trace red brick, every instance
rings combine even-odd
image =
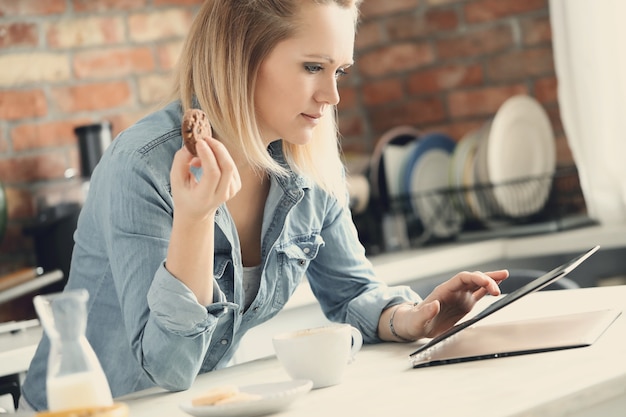
[[[119,107],[128,105],[132,100],[132,92],[129,85],[125,82],[120,81],[118,82],[111,82],[95,83],[69,87],[61,87],[53,88],[51,92],[57,106],[61,111],[66,112],[91,111]]]
[[[524,45],[533,45],[546,43],[550,43],[552,40],[552,33],[550,20],[547,16],[535,19],[527,19],[521,21],[522,36]]]
[[[388,15],[399,12],[414,10],[419,4],[421,0],[370,0],[368,1],[364,1],[361,6],[361,14],[363,19],[366,20],[375,17],[375,16]]]
[[[512,86],[490,87],[482,88],[477,90],[453,92],[448,95],[448,107],[452,118],[456,118],[472,116],[478,116],[495,115],[498,109],[505,100],[514,95],[528,93],[525,85],[510,85]]]
[[[147,5],[147,0],[72,0],[74,10],[78,12],[110,11],[113,10],[133,10],[141,8]]]
[[[362,87],[363,98],[365,105],[372,106],[395,102],[403,98],[404,94],[404,89],[401,79],[396,78],[365,83]]]
[[[483,118],[483,119],[467,121],[449,122],[439,125],[433,125],[423,132],[425,133],[429,131],[441,132],[446,134],[458,142],[467,134],[475,131],[481,128],[488,119],[489,118]]]
[[[3,129],[0,129],[0,154],[3,153],[8,152],[9,148],[9,146],[8,142],[4,137],[4,133]]]
[[[26,219],[30,218],[35,215],[33,197],[31,193],[25,190],[7,186],[5,188],[7,196],[8,220]]]
[[[66,9],[66,0],[0,0],[0,16],[7,16],[12,17],[16,16],[41,15],[49,15],[63,13]]]
[[[384,42],[383,35],[383,29],[380,23],[376,21],[366,22],[362,23],[357,27],[357,31],[355,39],[355,50],[358,51],[368,47],[377,46]]]
[[[172,91],[173,79],[171,74],[150,73],[150,74],[138,77],[137,82],[139,100],[141,104],[158,104],[169,98]]]
[[[412,94],[420,94],[431,93],[476,85],[480,85],[483,81],[483,73],[482,66],[478,64],[469,64],[465,66],[461,65],[452,65],[413,72],[408,79],[408,91]]]
[[[557,135],[555,138],[556,150],[556,154],[557,166],[571,166],[575,164],[571,149],[568,142],[566,137],[563,135]]]
[[[120,44],[125,41],[125,26],[122,17],[104,17],[90,16],[83,18],[70,18],[53,22],[47,25],[46,30],[46,36],[47,44],[53,48],[64,48],[66,49],[89,46],[96,46]]]
[[[46,52],[38,50],[30,50],[26,52],[21,52],[0,54],[0,87],[11,88],[19,86],[45,85],[48,83],[55,83],[69,80],[71,76],[71,70],[67,56],[63,54]]]
[[[550,76],[545,78],[539,79],[535,81],[534,86],[533,94],[539,102],[546,104],[553,104],[558,102],[557,79],[555,76]]]
[[[415,69],[427,64],[432,63],[435,59],[435,55],[429,43],[399,43],[370,52],[360,57],[357,64],[359,69],[359,72],[367,77],[375,77],[383,75],[387,75],[403,71]]]
[[[438,6],[451,4],[456,3],[462,3],[468,0],[426,0],[426,3],[431,6]]]
[[[88,119],[84,118],[82,119],[23,124],[16,127],[11,130],[11,136],[13,138],[13,146],[15,151],[21,151],[71,145],[76,145],[77,139],[73,129],[77,126],[92,122]]]
[[[470,23],[474,23],[498,20],[507,17],[511,16],[548,8],[547,0],[480,0],[467,3],[464,7],[464,11],[466,16],[466,21]]]
[[[385,22],[386,31],[389,35],[389,38],[393,40],[404,40],[417,37],[423,37],[432,34],[439,34],[456,29],[458,26],[458,16],[456,12],[451,10],[428,10],[423,15],[415,16],[409,14],[405,14],[388,18]]]
[[[445,119],[445,111],[443,103],[439,98],[434,97],[422,99],[415,99],[404,103],[394,104],[368,111],[368,118],[375,133],[380,134],[393,127],[400,125],[410,125],[420,127],[431,124],[440,123]]]
[[[151,49],[146,47],[140,47],[138,48],[126,48],[99,50],[94,50],[85,52],[77,53],[74,58],[73,65],[74,71],[78,79],[86,79],[118,77],[135,74],[145,73],[154,69],[155,65],[154,58]]]
[[[23,91],[13,90],[7,91],[0,91],[0,119],[9,120],[15,120],[45,116],[48,110],[45,96],[43,90],[27,90]]]
[[[185,37],[194,17],[191,12],[183,9],[167,8],[169,9],[157,9],[149,12],[133,14],[129,16],[128,21],[129,32],[130,39],[136,42],[146,42],[167,39],[174,37]]]
[[[119,113],[109,114],[107,118],[112,124],[113,137],[115,137],[123,130],[127,128],[145,116],[150,112],[150,109],[141,109],[143,110],[131,111],[124,111]]]
[[[190,6],[202,4],[204,0],[153,0],[154,7],[155,6]]]
[[[5,160],[0,160],[0,178],[7,182],[30,182],[42,180],[63,179],[65,171],[68,167],[66,163],[66,158],[64,152],[58,151],[32,156],[21,157]]]
[[[491,58],[487,63],[489,78],[496,81],[517,80],[521,80],[528,77],[548,75],[554,73],[554,62],[551,48],[547,47],[538,48],[508,52]]]
[[[12,23],[8,24],[0,25],[0,48],[21,47],[36,47],[38,43],[38,34],[37,25],[30,23]]]
[[[338,121],[339,130],[342,136],[361,136],[364,131],[364,123],[361,117],[357,115],[346,116],[344,115],[340,115]]]
[[[509,26],[496,26],[457,35],[457,36],[436,41],[437,56],[443,60],[449,59],[473,57],[474,58],[504,50],[514,45],[514,40]]]
[[[357,106],[357,91],[355,87],[351,86],[340,86],[339,89],[340,101],[337,107],[338,107],[339,111],[343,111],[353,109]]]
[[[174,69],[178,61],[181,52],[183,48],[183,41],[175,41],[173,42],[168,42],[157,46],[157,59],[158,65],[161,69],[168,70]]]
[[[547,113],[554,131],[555,135],[560,135],[564,134],[564,129],[561,117],[560,110],[557,104],[550,105],[545,105],[543,106]]]

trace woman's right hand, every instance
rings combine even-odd
[[[184,145],[175,155],[170,175],[175,209],[177,214],[183,213],[186,218],[193,221],[200,221],[207,220],[207,216],[212,217],[219,206],[234,196],[241,189],[241,180],[235,163],[224,145],[214,138],[196,141],[196,149],[198,156],[194,157]],[[202,175],[198,181],[190,170],[191,166],[202,169]]]
[[[214,138],[196,141],[197,158],[184,146],[175,154],[170,174],[174,207],[174,217],[166,263],[166,267],[171,274],[185,284],[195,295],[199,303],[205,306],[213,301],[213,284],[212,275],[214,259],[214,218],[217,208],[236,194],[241,189],[241,180],[236,166],[225,146]],[[191,166],[202,168],[202,174],[199,180],[189,171]]]

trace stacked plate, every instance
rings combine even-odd
[[[461,139],[454,153],[450,169],[450,185],[457,190],[455,197],[456,204],[472,217],[494,225],[494,219],[517,219],[527,217],[537,213],[543,208],[548,198],[556,165],[556,153],[554,136],[549,118],[542,106],[533,98],[523,95],[511,97],[499,108],[494,118],[477,131],[471,132]]]
[[[554,133],[548,115],[538,101],[528,96],[520,95],[508,99],[499,109],[494,118],[489,134],[485,161],[487,166],[489,181],[494,184],[493,193],[496,202],[504,214],[516,218],[528,216],[541,210],[547,201],[556,167],[556,154]]]
[[[416,146],[408,157],[404,170],[403,180],[401,186],[409,197],[410,207],[415,217],[419,218],[425,230],[431,237],[440,238],[448,238],[454,236],[460,232],[463,222],[463,215],[452,202],[449,190],[449,167],[456,144],[453,139],[442,133],[429,133],[420,138]]]
[[[543,107],[534,99],[520,94],[505,101],[494,117],[477,130],[467,134],[457,143],[447,135],[435,132],[424,134],[409,126],[402,126],[389,130],[379,139],[370,164],[369,176],[373,197],[383,203],[383,210],[408,213],[407,219],[419,219],[427,238],[448,238],[459,234],[466,219],[477,219],[488,227],[496,227],[513,219],[526,218],[542,210],[548,199],[556,166],[555,140],[550,121]]]

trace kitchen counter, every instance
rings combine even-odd
[[[581,348],[415,369],[410,368],[407,356],[417,345],[390,343],[365,346],[348,368],[343,384],[312,391],[275,416],[296,417],[343,414],[363,417],[389,415],[512,417],[535,416],[549,417],[622,416],[626,405],[626,339],[626,314],[623,313],[592,346]],[[179,409],[179,404],[201,394],[211,387],[226,384],[246,385],[279,381],[289,379],[275,357],[271,356],[199,376],[188,392],[167,393],[160,389],[151,389],[117,399],[128,404],[132,417],[152,417],[156,415],[188,416]],[[498,322],[608,308],[626,309],[626,286],[539,292],[532,294],[489,317],[484,321]]]
[[[597,225],[559,232],[520,237],[507,237],[471,242],[457,242],[394,252],[377,255],[370,258],[378,278],[390,285],[404,285],[444,273],[466,270],[472,266],[500,261],[505,268],[508,262],[517,259],[563,254],[578,254],[596,245],[600,245],[602,250],[621,248],[626,248],[626,226],[603,226]],[[306,282],[296,292],[287,304],[285,309],[296,308],[316,302]]]
[[[559,232],[517,237],[507,237],[471,242],[456,242],[377,255],[370,258],[378,278],[390,285],[410,285],[422,296],[426,296],[438,281],[445,279],[462,270],[484,270],[484,268],[508,268],[517,263],[519,268],[525,268],[549,270],[598,244],[602,249],[573,272],[587,275],[589,266],[599,259],[603,262],[602,251],[613,250],[626,251],[626,225],[606,227],[602,226],[590,226]],[[272,354],[271,335],[305,326],[311,327],[328,323],[306,280],[297,289],[283,310],[271,320],[249,331],[244,337],[234,358],[234,363],[239,363],[263,357]],[[554,257],[541,268],[534,268],[526,260],[533,257]],[[623,263],[619,257],[619,267],[625,268]]]
[[[27,370],[43,333],[42,327],[39,325],[1,334],[0,335],[0,377],[15,374],[19,374]]]

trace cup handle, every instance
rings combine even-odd
[[[361,348],[363,344],[363,340],[362,335],[358,329],[354,327],[351,327],[352,344],[350,353],[350,357],[348,363],[350,363],[354,361],[357,353]]]

